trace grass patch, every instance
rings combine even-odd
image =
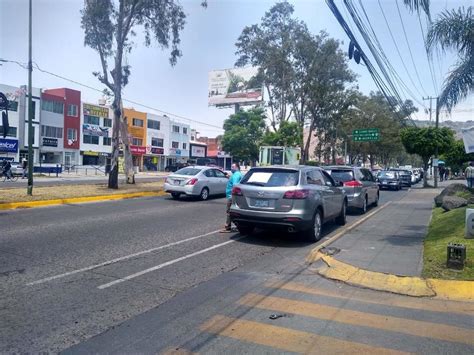
[[[46,187],[34,187],[33,192],[33,196],[28,196],[26,193],[26,187],[10,189],[0,189],[0,203],[35,201],[70,198],[120,194],[148,191],[155,192],[163,191],[163,181],[158,182],[139,182],[133,185],[121,185],[118,190],[108,189],[106,184],[74,185],[44,186]]]
[[[469,200],[471,198],[472,194],[468,192],[464,191],[460,191],[456,192],[455,196],[466,199],[467,200]]]
[[[474,280],[474,239],[465,239],[464,237],[466,208],[460,208],[444,213],[442,208],[434,208],[432,218],[427,235],[424,242],[424,258],[423,277],[459,280]],[[459,271],[446,268],[447,254],[447,246],[449,242],[464,244],[467,249],[467,258],[464,270]]]

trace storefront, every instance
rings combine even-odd
[[[130,145],[131,155],[132,153],[132,159],[133,165],[135,170],[142,171],[143,169],[143,156],[146,152],[146,147],[133,145]]]
[[[18,161],[18,140],[16,139],[6,139],[0,138],[0,161],[5,160],[14,161]]]
[[[62,147],[59,147],[59,142],[58,138],[45,137],[41,137],[40,163],[41,164],[63,164],[63,154]]]
[[[146,149],[146,154],[143,158],[143,171],[164,171],[166,162],[164,155],[164,148],[162,148],[147,146]]]
[[[99,152],[91,151],[85,151],[83,152],[82,153],[83,157],[83,161],[82,165],[100,165],[99,160]]]

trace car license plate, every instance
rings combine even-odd
[[[255,200],[255,207],[269,207],[269,200]]]
[[[386,185],[387,183],[387,181],[383,181],[382,184]]]
[[[176,185],[180,185],[180,180],[174,180],[174,184]]]

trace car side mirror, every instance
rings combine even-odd
[[[335,184],[338,186],[342,186],[340,187],[344,186],[344,182],[343,181],[339,181]]]

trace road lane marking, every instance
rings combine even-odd
[[[258,294],[250,293],[237,301],[241,305],[280,312],[293,314],[346,324],[369,327],[391,332],[396,332],[409,335],[454,342],[472,345],[472,339],[474,339],[474,330],[470,329],[453,326],[384,315],[368,313],[302,301],[297,301],[280,297],[266,296]]]
[[[205,332],[265,346],[284,351],[307,354],[347,354],[351,353],[370,354],[407,354],[407,353],[395,350],[373,346],[316,334],[247,320],[233,318],[217,315],[212,318],[201,326],[200,329]]]
[[[154,271],[161,269],[165,267],[204,253],[221,247],[232,243],[241,239],[246,236],[242,236],[223,243],[217,244],[190,254],[169,261],[155,266],[141,271],[127,276],[123,278],[120,278],[108,283],[101,285],[96,288],[100,289],[104,289],[115,285],[135,278]]]
[[[375,296],[370,296],[365,292],[357,290],[348,294],[344,294],[334,292],[319,288],[310,287],[298,282],[293,282],[279,283],[268,283],[266,287],[275,289],[279,289],[319,296],[323,296],[347,300],[353,300],[359,302],[396,307],[447,313],[470,314],[474,314],[474,303],[452,302],[432,299],[408,297],[386,294],[381,299],[379,293],[376,294],[376,298],[368,298]]]
[[[101,267],[116,263],[125,260],[164,249],[181,244],[187,242],[205,237],[217,233],[221,230],[217,230],[208,233],[193,237],[188,238],[161,246],[145,250],[117,258],[98,264],[93,265],[61,274],[56,275],[31,282],[26,284],[28,286],[40,284],[47,282],[79,273],[89,271]]]
[[[349,225],[337,233],[329,239],[312,249],[306,260],[310,264],[315,262],[319,258],[318,253],[319,255],[319,250],[333,243],[340,238],[350,231],[357,227],[371,217],[389,205],[394,201],[390,201],[377,208],[373,211],[366,215],[362,218],[357,220],[353,223]]]

